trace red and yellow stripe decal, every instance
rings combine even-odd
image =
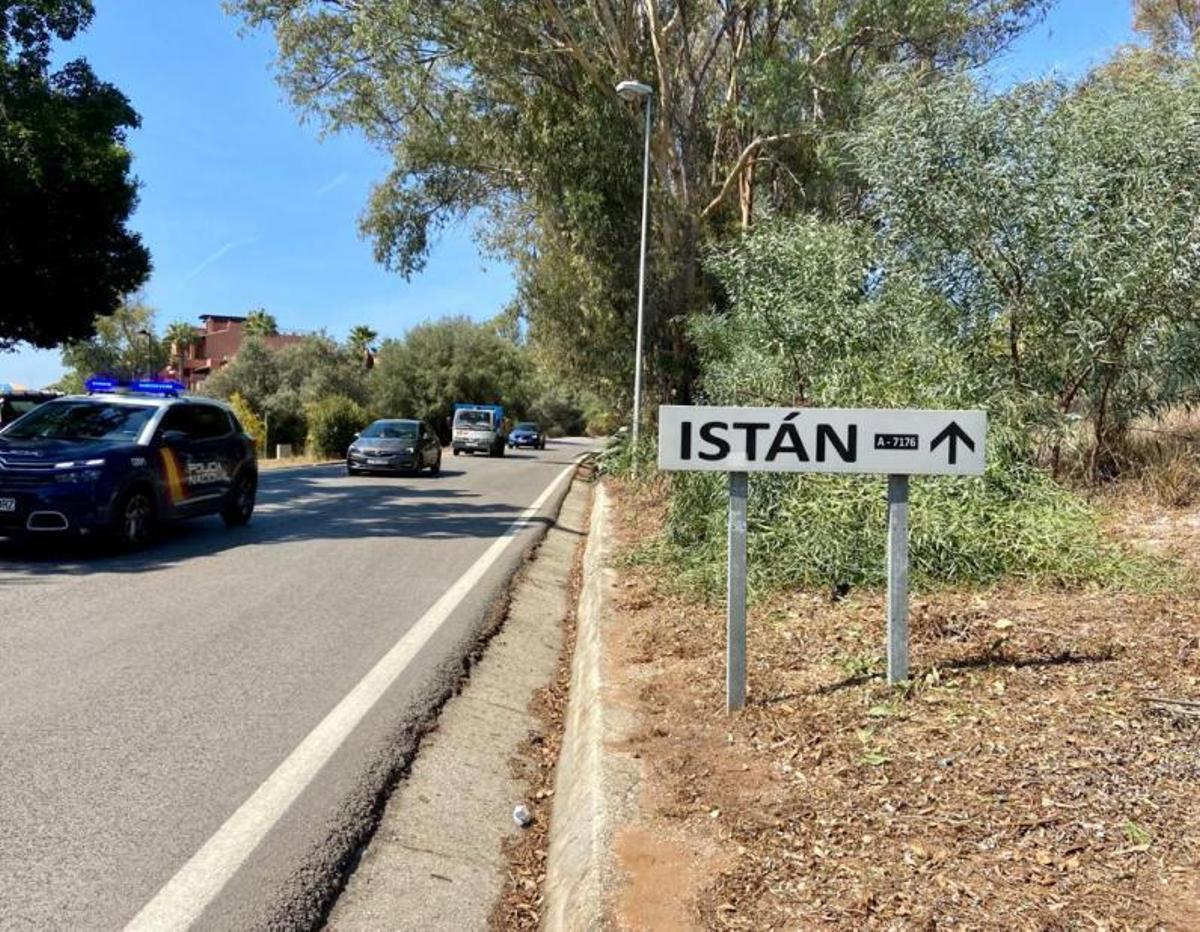
[[[161,448],[163,463],[171,502],[176,505],[182,502],[187,496],[183,475],[176,452],[167,448]]]

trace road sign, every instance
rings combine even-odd
[[[982,475],[985,459],[986,412],[974,410],[840,409],[688,406],[664,406],[660,408],[659,469],[674,471],[862,473],[892,475]]]
[[[727,616],[727,709],[740,709],[745,701],[746,609],[746,555],[748,472],[759,471],[888,475],[887,573],[888,681],[895,684],[908,678],[908,476],[913,475],[967,476],[984,474],[987,413],[977,410],[843,409],[689,406],[662,406],[659,410],[659,468],[666,471],[716,471],[729,473]]]

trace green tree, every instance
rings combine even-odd
[[[268,402],[279,385],[279,370],[275,355],[259,336],[251,335],[243,340],[235,357],[225,365],[207,378],[200,386],[199,391],[206,395],[227,400],[237,393],[253,411],[260,416],[267,411]]]
[[[351,329],[348,338],[348,346],[355,355],[361,358],[367,355],[379,334],[367,325],[357,325]]]
[[[951,303],[917,271],[886,262],[890,248],[869,224],[799,219],[763,224],[711,260],[713,273],[723,285],[730,304],[721,316],[697,316],[692,322],[702,364],[702,388],[707,400],[717,404],[951,408],[985,406],[990,412],[987,473],[978,479],[919,477],[912,486],[912,572],[917,584],[989,581],[1011,576],[1060,582],[1115,581],[1119,565],[1086,505],[1030,461],[1024,412],[1006,405],[1008,390],[974,365],[975,339]],[[768,587],[849,583],[883,584],[887,534],[882,479],[825,475],[754,474],[750,497],[750,564],[755,584]],[[691,579],[715,590],[724,584],[727,486],[719,473],[682,473],[671,476],[667,548]]]
[[[72,342],[65,345],[62,351],[62,363],[70,371],[65,385],[75,390],[79,389],[88,377],[103,374],[125,379],[137,378],[161,371],[168,362],[167,346],[153,337],[155,311],[147,305],[135,301],[121,304],[112,315],[97,317],[93,324],[94,334],[90,339]]]
[[[243,332],[247,335],[264,337],[278,334],[279,330],[276,318],[264,309],[258,308],[250,311],[243,326]]]
[[[50,69],[52,42],[71,40],[92,20],[91,0],[8,0],[0,4],[0,278],[5,294],[0,306],[0,352],[23,340],[44,348],[91,337],[97,320],[116,311],[125,295],[139,288],[149,275],[150,258],[139,237],[125,226],[137,202],[137,185],[130,173],[130,155],[125,145],[126,131],[139,125],[139,118],[119,89],[98,79],[83,59],[72,60],[55,72]]]
[[[371,378],[372,409],[379,417],[415,417],[424,419],[445,436],[453,404],[457,402],[495,403],[504,405],[513,416],[522,416],[529,407],[531,362],[526,354],[489,325],[475,323],[465,318],[447,318],[412,328],[402,340],[385,340]]]
[[[382,263],[406,276],[420,270],[436,232],[455,219],[481,218],[488,246],[516,260],[521,278],[520,301],[532,341],[546,344],[570,371],[606,389],[627,384],[632,341],[640,205],[641,113],[615,96],[614,83],[630,76],[653,80],[656,112],[652,149],[654,263],[647,321],[651,381],[664,394],[674,388],[686,399],[694,367],[684,321],[688,311],[707,309],[711,296],[698,261],[707,243],[752,222],[757,210],[831,209],[858,192],[854,177],[841,171],[827,140],[859,114],[864,83],[886,66],[911,61],[932,70],[985,60],[1022,30],[1045,5],[1045,0],[896,0],[778,3],[771,0],[691,6],[674,2],[570,4],[557,0],[415,4],[258,0],[231,0],[249,24],[274,26],[284,84],[298,106],[335,129],[356,127],[393,156],[393,169],[372,194],[363,223]]]
[[[1020,86],[1001,96],[988,95],[965,78],[932,85],[910,79],[891,84],[879,96],[877,114],[854,142],[859,168],[871,186],[870,202],[879,228],[887,232],[891,267],[912,269],[955,310],[972,370],[987,375],[993,389],[1026,408],[1026,418],[1051,436],[1061,436],[1072,418],[1084,417],[1093,429],[1092,468],[1107,471],[1110,447],[1131,420],[1171,404],[1199,399],[1200,229],[1195,222],[1200,206],[1200,75],[1194,61],[1165,68],[1134,57],[1117,69],[1101,68],[1076,87],[1049,82]]]
[[[1193,0],[1133,0],[1134,28],[1149,39],[1156,50],[1172,54],[1195,54],[1200,48],[1200,5]]]

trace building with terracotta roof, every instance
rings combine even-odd
[[[189,389],[194,389],[213,373],[229,363],[236,355],[245,336],[244,327],[247,317],[238,316],[206,314],[200,316],[201,326],[196,328],[196,340],[184,353],[181,373],[178,366],[179,360],[178,346],[170,347],[170,362],[165,374],[171,378],[177,379]],[[282,333],[261,337],[268,349],[280,349],[288,345],[302,341],[306,334],[293,332]]]

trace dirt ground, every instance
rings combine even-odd
[[[1184,566],[1177,588],[1152,594],[1002,588],[914,595],[911,605],[912,682],[907,689],[888,689],[883,676],[883,593],[858,591],[835,603],[827,593],[787,592],[752,607],[749,624],[749,707],[739,715],[724,714],[724,606],[699,604],[679,594],[661,568],[623,567],[619,606],[624,615],[626,687],[636,698],[645,725],[635,743],[647,766],[642,822],[626,827],[618,846],[629,882],[621,901],[623,926],[638,929],[1200,929],[1200,514],[1126,509],[1109,521],[1110,531],[1141,548],[1175,558]],[[659,497],[618,486],[616,515],[624,544],[657,532],[662,518]]]

